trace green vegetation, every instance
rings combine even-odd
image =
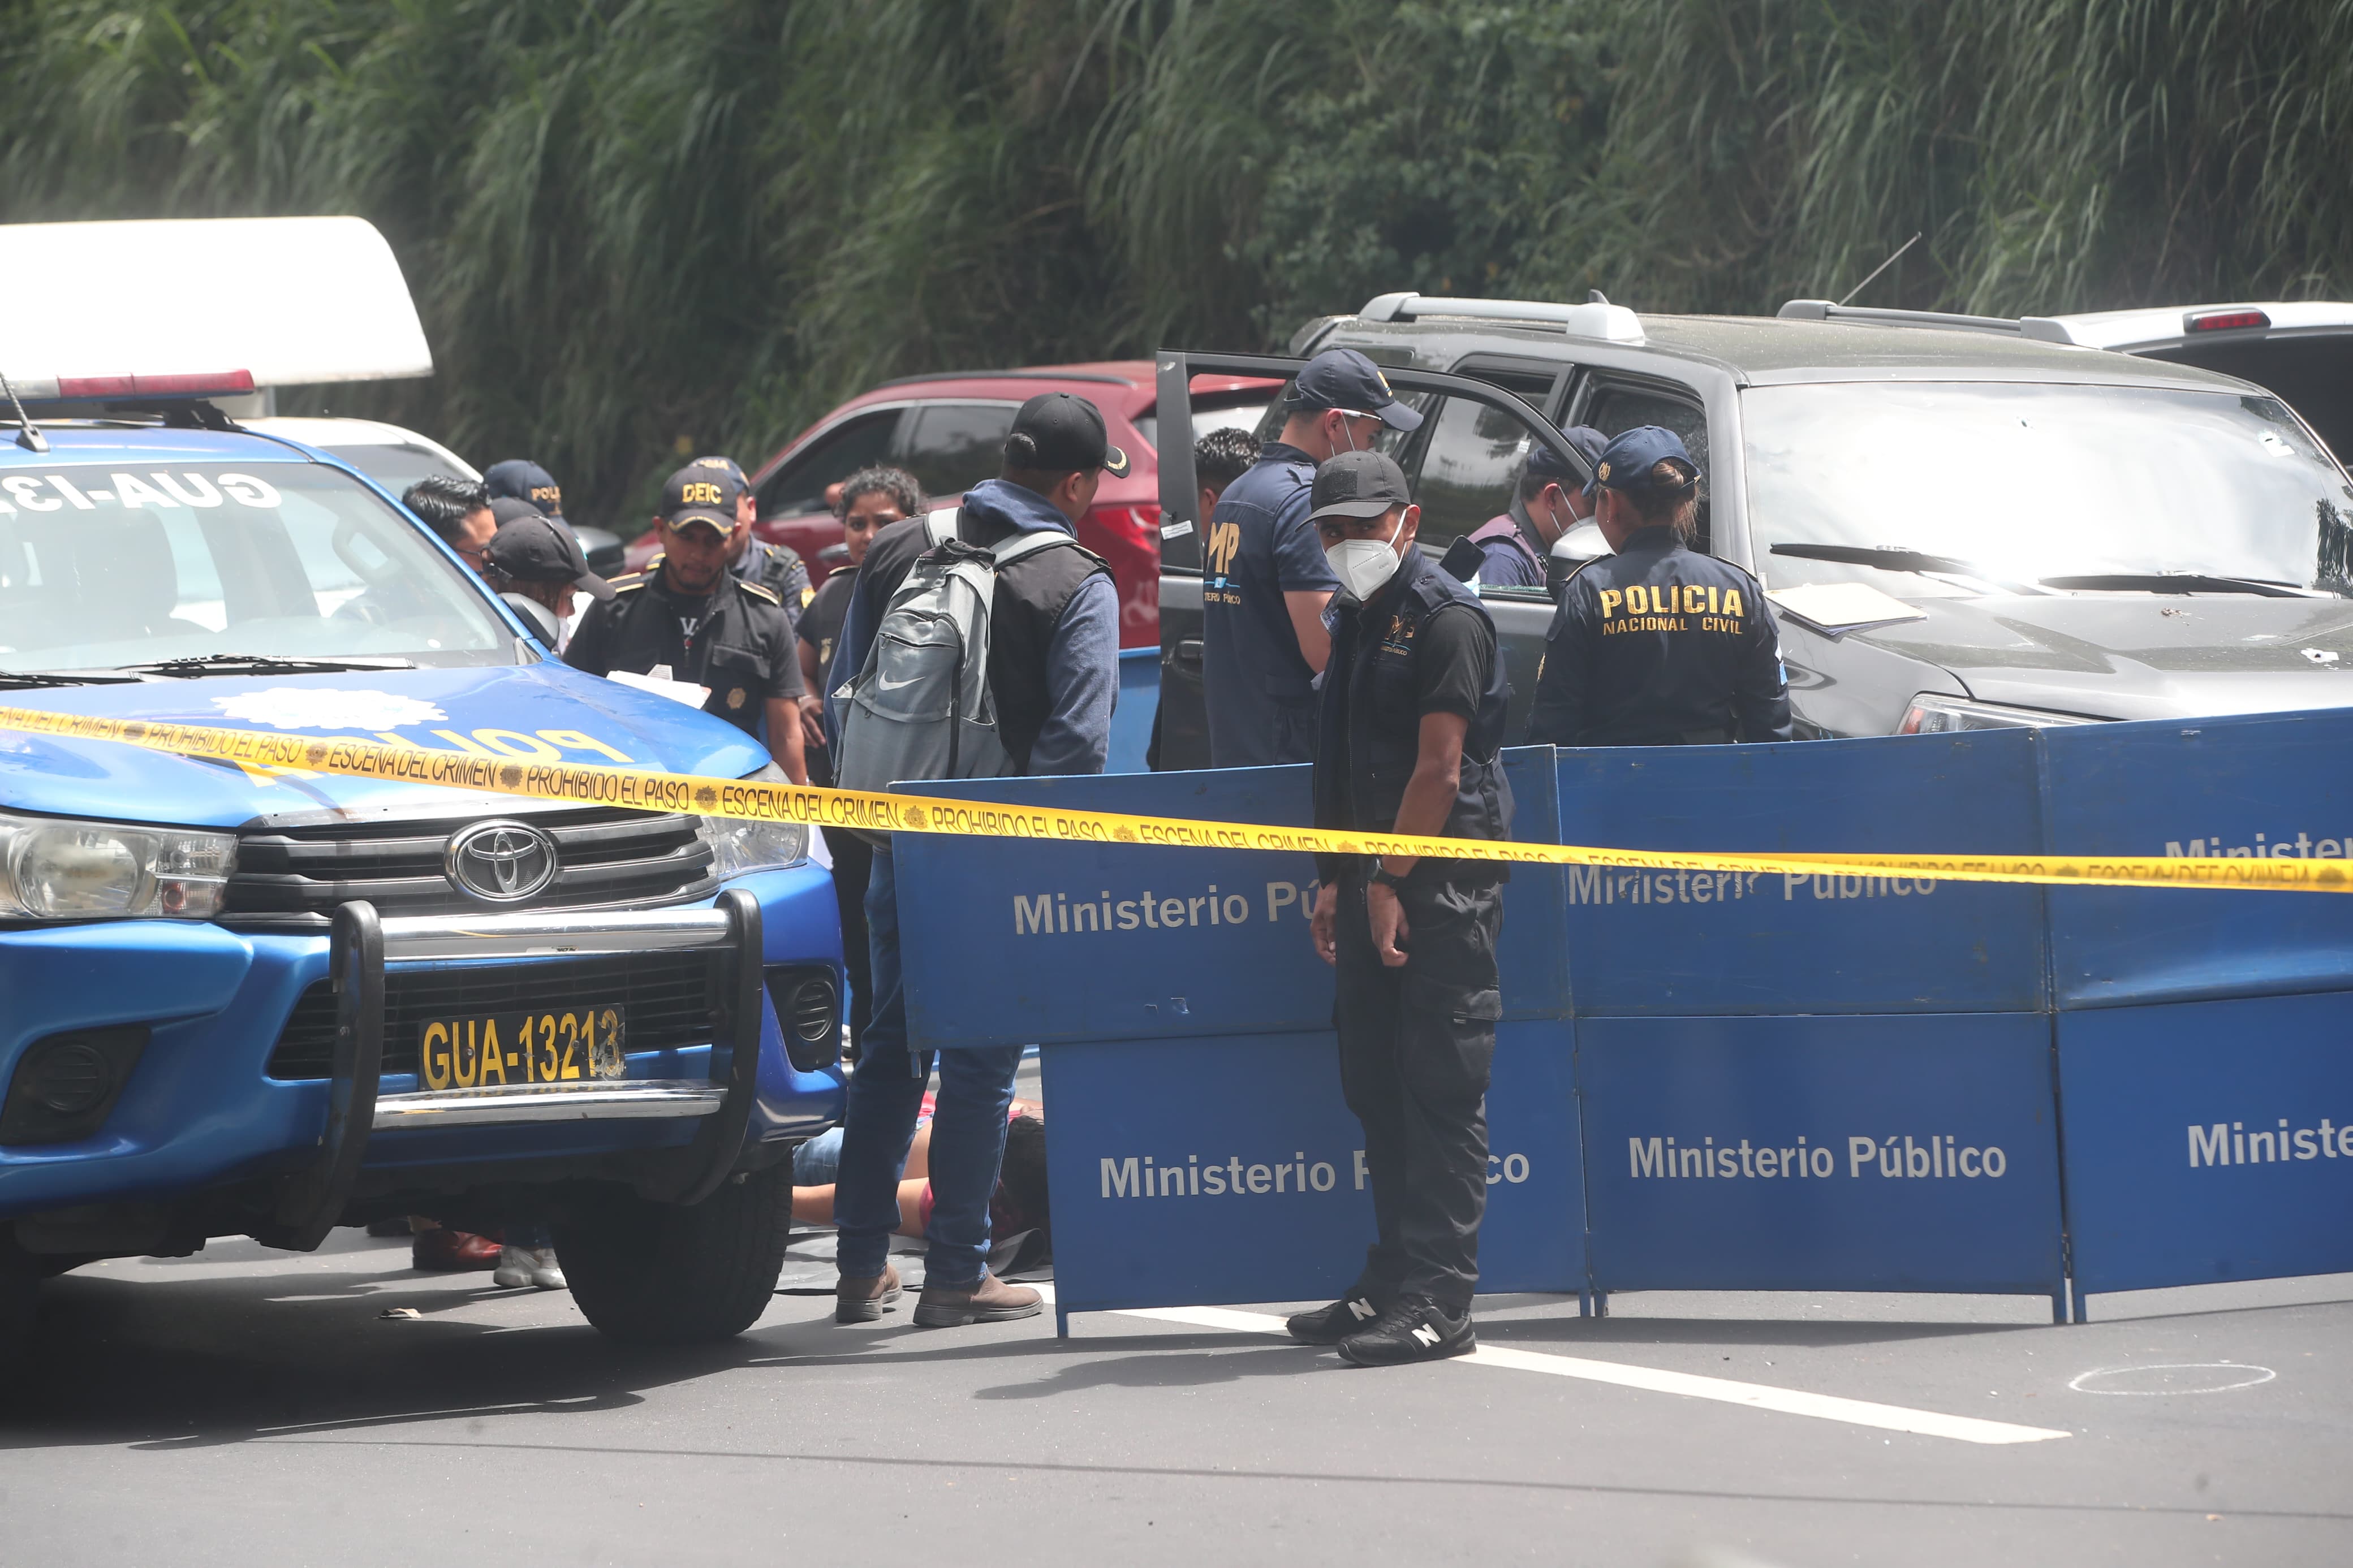
[[[479,461],[529,452],[559,473],[585,521],[638,516],[672,453],[726,447],[754,463],[812,416],[879,378],[914,371],[1280,342],[1301,320],[1390,289],[1577,296],[1593,285],[1640,309],[1769,311],[1790,294],[1841,294],[1915,229],[1927,237],[1867,298],[2014,313],[2194,299],[2345,294],[2353,236],[2353,0],[1325,0],[1312,5],[1174,0],[0,0],[0,212],[8,219],[355,211],[378,224],[404,259],[440,365],[431,384],[333,395],[341,411],[379,413],[439,435]]]

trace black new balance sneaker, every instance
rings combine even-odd
[[[1347,1296],[1325,1308],[1293,1315],[1286,1320],[1286,1330],[1296,1342],[1317,1346],[1331,1346],[1368,1327],[1379,1317],[1378,1310],[1369,1297],[1359,1293]]]
[[[1455,1316],[1427,1296],[1409,1296],[1400,1300],[1364,1329],[1339,1341],[1338,1348],[1341,1358],[1357,1366],[1394,1365],[1464,1354],[1476,1348],[1475,1335],[1469,1311]]]

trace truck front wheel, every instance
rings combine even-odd
[[[790,1224],[791,1171],[788,1163],[730,1179],[702,1203],[690,1206],[656,1204],[623,1193],[578,1210],[556,1229],[556,1247],[575,1303],[592,1324],[611,1339],[632,1344],[679,1344],[726,1340],[746,1330],[767,1307],[778,1279]]]

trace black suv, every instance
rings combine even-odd
[[[1505,509],[1532,443],[1544,442],[1584,470],[1560,427],[1675,429],[1706,473],[1701,548],[1754,572],[1775,596],[1799,735],[1816,738],[2330,707],[2353,701],[2353,486],[2329,448],[2281,398],[2247,380],[2069,342],[2056,323],[1906,315],[1796,300],[1775,318],[1642,316],[1599,299],[1577,305],[1395,295],[1303,327],[1286,357],[1162,353],[1159,406],[1176,407],[1197,376],[1286,375],[1324,348],[1358,348],[1428,416],[1415,433],[1384,436],[1423,509],[1419,546],[1434,553]],[[1163,515],[1161,767],[1206,766],[1201,704],[1199,523],[1189,452],[1175,443],[1160,458]],[[1517,744],[1560,578],[1605,547],[1589,522],[1558,542],[1551,590],[1481,587],[1508,648]]]

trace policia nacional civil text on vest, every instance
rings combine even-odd
[[[1702,478],[1677,435],[1661,426],[1641,426],[1616,436],[1603,451],[1587,491],[1596,499],[1595,521],[1615,553],[1591,561],[1568,579],[1547,636],[1529,720],[1528,742],[1568,747],[1786,741],[1793,736],[1777,627],[1758,581],[1737,566],[1692,550]]]
[[[1334,1305],[1290,1319],[1289,1332],[1366,1366],[1462,1353],[1476,1344],[1470,1316],[1488,1172],[1484,1105],[1501,1005],[1496,953],[1506,868],[1491,862],[1322,855],[1313,930],[1319,953],[1336,966],[1335,1023],[1344,1097],[1362,1124],[1377,1231],[1356,1283]],[[1493,624],[1474,593],[1426,559],[1414,542],[1419,519],[1397,464],[1384,454],[1356,451],[1330,458],[1316,473],[1311,514],[1341,588],[1320,701],[1313,780],[1316,826],[1500,840],[1509,836],[1513,801],[1499,760],[1509,692]]]

